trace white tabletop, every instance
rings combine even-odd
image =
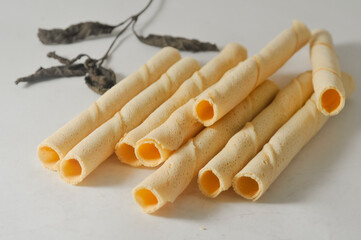
[[[0,2],[0,64],[1,68],[0,95],[0,154],[1,158],[0,179],[0,239],[170,239],[360,239],[361,231],[361,173],[360,87],[361,69],[360,1],[280,1],[210,1],[206,0],[156,1],[140,19],[137,28],[144,34],[152,33],[169,34],[214,42],[221,46],[231,41],[240,43],[247,47],[250,55],[254,54],[283,30],[290,27],[292,18],[302,20],[311,28],[326,28],[332,33],[342,69],[353,75],[358,87],[340,115],[332,118],[298,155],[259,201],[255,203],[244,200],[230,190],[213,200],[202,196],[194,182],[173,204],[168,204],[154,215],[144,214],[132,199],[131,189],[153,171],[148,169],[135,169],[122,164],[113,156],[96,169],[80,186],[71,186],[60,181],[56,173],[44,169],[36,156],[36,148],[39,143],[97,99],[98,95],[89,90],[82,77],[54,80],[33,84],[13,84],[16,78],[30,74],[40,66],[46,67],[57,64],[54,60],[48,59],[46,53],[53,50],[62,55],[72,57],[81,52],[100,58],[112,40],[109,36],[69,45],[47,46],[41,44],[36,37],[37,28],[64,27],[81,21],[90,20],[115,24],[141,9],[147,1],[116,0],[110,1],[52,1],[40,0],[32,1],[9,1]],[[127,33],[116,48],[106,65],[114,69],[118,77],[130,74],[160,49],[139,43],[131,33]],[[271,78],[281,86],[300,73],[310,69],[309,50],[306,46]],[[217,54],[213,53],[182,53],[183,56],[193,56],[203,64]]]

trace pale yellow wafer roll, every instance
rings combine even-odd
[[[202,193],[210,197],[215,197],[232,186],[232,178],[260,151],[263,146],[282,125],[309,99],[313,91],[312,82],[312,73],[309,71],[300,75],[289,83],[286,87],[279,92],[271,104],[259,114],[250,122],[246,124],[244,128],[233,136],[222,150],[204,167],[199,171],[198,178],[198,184]]]
[[[204,126],[195,119],[192,113],[192,108],[194,103],[194,99],[192,99],[172,113],[170,117],[162,124],[156,128],[136,143],[135,152],[138,160],[145,166],[154,167],[162,163],[176,150],[180,147],[188,140],[198,133]]]
[[[140,163],[144,165],[144,166],[153,167],[157,166],[167,160],[170,155],[184,144],[188,140],[199,132],[204,127],[195,117],[192,111],[194,103],[194,99],[192,99],[172,113],[168,119],[137,142],[135,148],[136,157]],[[225,75],[229,75],[234,70],[232,69],[225,73]]]
[[[170,157],[163,165],[136,187],[133,190],[133,196],[136,201],[145,212],[150,213],[154,212],[168,202],[173,202],[184,190],[189,184],[200,168],[206,164],[215,154],[222,149],[232,135],[241,129],[242,126],[271,102],[278,90],[277,86],[272,81],[266,81],[252,92],[243,102],[238,105],[222,119],[212,126],[204,129],[195,137],[189,140],[188,142],[175,152]]]
[[[134,148],[137,142],[138,141],[151,131],[160,125],[178,108],[184,104],[190,99],[198,95],[205,89],[219,80],[226,71],[234,67],[238,63],[246,59],[247,57],[247,49],[236,43],[228,43],[221,52],[198,71],[195,72],[192,77],[185,81],[173,95],[150,115],[137,127],[125,135],[116,145],[115,151],[120,161],[133,166],[140,166],[141,162],[136,157]]]
[[[292,28],[285,30],[268,44],[256,55],[237,65],[231,73],[226,76],[222,77],[222,79],[207,90],[197,97],[193,110],[193,114],[203,125],[208,126],[213,124],[231,110],[235,106],[243,100],[252,90],[275,72],[297,51],[309,41],[310,37],[310,32],[306,26],[299,21],[293,21]]]
[[[103,124],[85,138],[70,151],[61,161],[59,167],[59,176],[66,182],[72,184],[76,184],[80,182],[89,174],[101,163],[109,157],[113,152],[116,144],[125,132],[129,131],[138,125],[153,111],[176,91],[177,88],[197,70],[201,67],[194,58],[183,58],[166,71],[160,79],[144,90],[131,100],[112,118]]]
[[[155,81],[171,66],[181,58],[179,53],[175,48],[167,47],[160,51],[145,64],[134,73],[125,78],[105,93],[86,110],[81,113],[38,145],[38,157],[46,168],[53,170],[57,170],[57,162],[61,159],[78,143],[95,129],[108,120],[126,104],[131,99]]]
[[[233,189],[240,195],[246,198],[254,201],[260,198],[290,162],[293,158],[309,141],[321,128],[325,124],[329,117],[318,111],[317,107],[315,93],[301,109],[296,112],[273,136],[267,144],[263,148],[233,179]],[[342,79],[346,92],[346,96],[349,96],[353,91],[355,87],[354,79],[346,73],[342,73]]]
[[[341,73],[337,55],[333,47],[332,39],[330,33],[322,29],[313,31],[310,46],[310,51],[313,74],[313,83],[315,92],[317,108],[325,115],[336,115],[343,109],[345,102],[345,93],[341,78]]]
[[[159,126],[150,132],[136,143],[135,150],[136,157],[141,164],[150,167],[154,167],[162,163],[167,160],[169,156],[189,139],[198,133],[204,126],[193,116],[192,110],[194,103],[194,99],[192,99],[172,113],[168,119]],[[233,70],[232,68],[224,74],[229,75]]]

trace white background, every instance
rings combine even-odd
[[[153,171],[146,169],[134,169],[121,164],[115,157],[111,157],[95,171],[79,186],[70,186],[60,181],[56,173],[44,169],[36,156],[36,145],[97,99],[97,95],[87,88],[82,77],[54,80],[33,84],[13,84],[16,78],[30,74],[40,66],[47,67],[58,63],[46,57],[46,53],[53,50],[62,55],[72,57],[83,51],[94,57],[100,57],[113,39],[109,36],[69,45],[45,46],[36,39],[37,28],[65,27],[71,24],[87,20],[116,24],[143,7],[147,1],[116,0],[112,1],[17,1],[1,1],[0,6],[0,117],[0,239],[183,239],[360,239],[361,231],[361,173],[360,90],[361,67],[361,18],[359,1],[218,1],[196,0],[176,1],[156,1],[141,18],[137,27],[143,34],[154,33],[191,37],[214,42],[221,46],[231,41],[239,42],[248,48],[249,55],[253,55],[283,30],[290,27],[292,18],[302,20],[312,29],[321,27],[328,29],[332,33],[342,69],[353,75],[357,83],[357,89],[340,115],[332,118],[326,125],[298,155],[267,192],[257,203],[245,201],[231,191],[224,193],[216,199],[209,199],[201,195],[194,183],[180,196],[174,204],[169,204],[153,215],[144,214],[131,198],[131,189]],[[129,75],[159,50],[139,43],[131,33],[126,33],[105,65],[114,69],[118,77]],[[308,45],[298,53],[271,78],[281,86],[300,73],[310,69]],[[203,64],[217,53],[182,53],[183,56],[193,56]]]

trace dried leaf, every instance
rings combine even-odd
[[[87,69],[85,68],[84,64],[75,64],[77,65],[63,66],[56,66],[48,68],[44,68],[40,67],[35,73],[30,75],[26,77],[19,78],[15,81],[15,85],[21,82],[34,82],[38,81],[64,77],[83,76],[87,73]]]
[[[89,69],[87,74],[85,78],[85,81],[89,88],[93,90],[95,92],[99,94],[103,94],[104,93],[116,84],[116,77],[114,72],[110,69],[108,69],[101,67],[95,68],[95,67]]]
[[[89,88],[98,93],[102,94],[116,84],[116,78],[114,73],[111,69],[107,69],[102,67],[103,62],[108,58],[110,51],[119,37],[132,25],[133,32],[140,41],[151,46],[162,47],[170,46],[180,50],[197,52],[202,51],[219,51],[217,45],[207,42],[202,42],[196,39],[189,39],[181,37],[175,37],[167,35],[159,35],[151,34],[146,37],[137,34],[134,28],[139,16],[146,11],[154,0],[149,0],[147,5],[141,11],[122,22],[113,26],[96,22],[85,22],[72,25],[65,29],[51,29],[49,30],[39,29],[38,34],[40,41],[44,44],[62,44],[71,43],[82,40],[90,36],[96,36],[102,34],[110,34],[116,28],[126,24],[121,31],[119,31],[102,58],[94,59],[86,54],[80,54],[73,59],[69,59],[58,55],[54,52],[49,52],[47,56],[56,60],[65,65],[46,68],[40,68],[33,74],[26,77],[20,78],[15,81],[16,85],[20,82],[33,82],[55,78],[65,77],[80,76],[86,75],[85,81]],[[86,57],[84,64],[73,64],[83,57]]]
[[[102,34],[110,34],[115,27],[110,25],[104,24],[97,22],[84,22],[82,23],[74,24],[65,29],[52,29],[48,30],[44,29],[38,29],[38,37],[40,41],[44,44],[66,44],[71,43],[82,40],[90,36],[96,36]]]
[[[202,42],[196,39],[189,39],[181,37],[175,37],[168,35],[159,35],[151,34],[146,37],[139,35],[135,32],[134,32],[138,39],[142,42],[149,45],[159,47],[164,47],[168,46],[173,47],[179,50],[184,51],[200,52],[201,51],[219,51],[218,47],[214,44],[207,42]]]

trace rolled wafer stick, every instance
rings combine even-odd
[[[278,90],[277,85],[270,81],[266,81],[252,92],[243,102],[238,105],[222,119],[212,126],[204,129],[195,137],[189,140],[188,142],[175,152],[171,156],[163,165],[136,187],[133,190],[133,196],[135,200],[145,212],[150,213],[154,212],[160,208],[168,202],[173,202],[185,189],[196,175],[199,169],[207,163],[215,154],[222,149],[232,135],[241,129],[242,126],[271,102]]]
[[[194,103],[194,99],[192,99],[172,113],[170,117],[165,122],[141,139],[136,143],[135,152],[137,158],[144,166],[153,167],[157,166],[167,160],[170,155],[184,144],[188,140],[197,134],[204,126],[195,119],[192,113],[192,108]]]
[[[194,103],[194,99],[190,99],[187,103],[180,107],[170,115],[170,117],[158,127],[154,129],[141,139],[137,141],[135,148],[135,155],[139,162],[145,166],[150,167],[155,167],[167,160],[170,155],[179,148],[192,137],[196,135],[204,126],[194,117],[192,110]],[[231,74],[234,69],[230,69],[225,75]]]
[[[341,78],[341,73],[337,55],[333,47],[332,37],[331,37],[330,33],[323,29],[319,29],[312,32],[312,37],[310,43],[310,51],[313,74],[313,84],[315,92],[317,108],[325,115],[336,115],[343,109],[345,102],[345,93]]]
[[[155,167],[167,160],[172,153],[179,148],[192,137],[196,135],[204,126],[194,117],[192,110],[194,103],[194,99],[192,99],[172,113],[168,119],[137,142],[135,148],[136,157],[141,164],[148,167]],[[224,74],[227,75],[232,73],[233,68]]]
[[[299,21],[293,21],[292,28],[285,30],[262,49],[259,53],[243,62],[239,63],[230,74],[226,75],[222,79],[200,95],[197,98],[193,108],[193,113],[198,120],[205,126],[209,126],[213,124],[231,110],[235,106],[243,100],[252,90],[275,72],[296,52],[310,40],[310,31],[304,24]]]
[[[299,110],[276,132],[270,140],[263,148],[233,179],[233,188],[235,192],[247,199],[255,201],[260,198],[269,187],[286,167],[297,153],[298,153],[321,128],[329,118],[317,110],[316,94],[313,95],[300,110]],[[347,97],[351,95],[355,87],[355,83],[352,77],[346,73],[342,73],[342,79]]]
[[[139,124],[153,111],[176,91],[177,88],[197,70],[201,67],[194,58],[183,58],[171,67],[160,79],[144,90],[131,100],[112,118],[103,124],[85,138],[71,150],[68,153],[61,161],[59,167],[59,176],[66,182],[72,184],[76,184],[80,182],[100,164],[110,156],[114,151],[115,146],[124,133],[131,130]]]
[[[232,186],[232,178],[260,151],[263,146],[272,136],[297,110],[301,108],[310,97],[313,92],[312,79],[312,73],[309,71],[301,74],[290,82],[285,88],[280,91],[270,105],[268,106],[251,121],[247,123],[243,129],[234,135],[220,152],[199,171],[198,178],[198,184],[200,189],[203,194],[209,197],[215,197]]]
[[[185,81],[174,94],[151,114],[140,125],[129,132],[116,144],[115,152],[120,160],[124,163],[134,166],[140,166],[141,162],[136,157],[134,148],[138,140],[142,138],[151,131],[160,125],[178,108],[184,104],[190,99],[198,95],[205,89],[219,80],[226,71],[234,67],[238,63],[246,59],[247,57],[247,50],[239,44],[229,42],[221,52],[198,71],[193,74],[192,77]]]
[[[61,159],[77,144],[94,130],[113,116],[117,112],[131,99],[154,82],[171,66],[181,58],[179,53],[175,48],[167,47],[160,51],[134,73],[122,80],[100,97],[87,109],[81,113],[39,144],[38,149],[38,156],[43,165],[50,170],[57,170],[57,162]]]

